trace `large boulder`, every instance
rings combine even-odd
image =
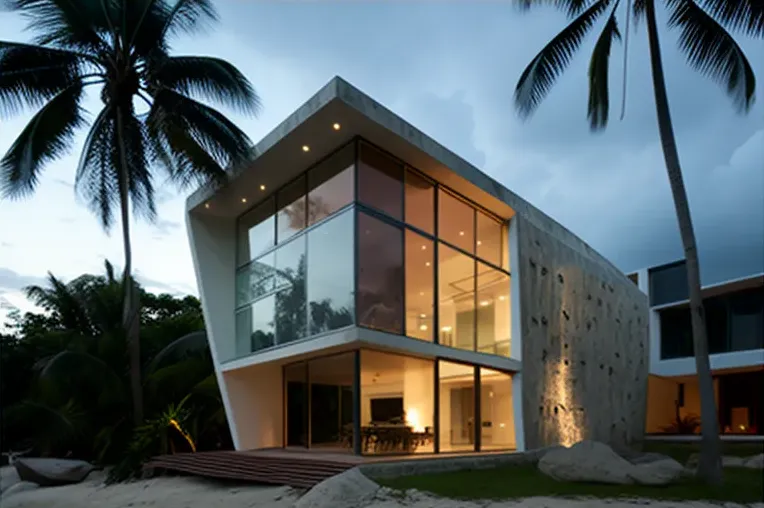
[[[294,504],[295,508],[354,508],[365,505],[375,497],[380,487],[377,483],[368,478],[357,468],[353,468],[344,472],[329,478],[316,485],[311,489]]]
[[[592,441],[582,441],[569,448],[564,448],[553,450],[547,453],[540,459],[538,467],[541,472],[559,481],[578,482],[589,482],[615,484],[630,484],[635,482],[630,474],[634,467],[631,463],[619,455],[607,445]]]
[[[5,499],[9,498],[11,496],[19,493],[37,489],[41,487],[37,484],[32,482],[21,481],[14,484],[2,492],[1,497]]]
[[[764,453],[756,455],[746,458],[743,466],[747,468],[758,469],[764,469]]]
[[[64,459],[44,458],[19,458],[14,461],[14,466],[21,480],[35,483],[41,486],[57,486],[78,483],[84,480],[96,467],[91,464],[84,461]]]
[[[21,481],[18,474],[16,470],[13,466],[4,466],[0,468],[0,494],[4,493],[11,487]]]
[[[590,441],[582,441],[570,447],[551,451],[542,457],[538,465],[540,471],[558,481],[618,484],[627,484],[664,485],[677,480],[684,473],[684,467],[670,457],[654,455],[638,458],[631,462],[622,457],[606,444]]]

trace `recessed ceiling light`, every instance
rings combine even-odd
[[[490,303],[490,302],[486,300],[487,301],[482,301],[481,300],[480,305],[486,307],[484,306],[488,306]]]
[[[419,329],[422,331],[426,331],[428,330],[428,326],[424,324],[420,325]]]
[[[310,151],[310,147],[307,145],[303,145],[302,147],[302,151],[304,152],[308,152]]]
[[[266,187],[264,184],[261,184],[259,188],[260,188],[261,191],[265,191]]]
[[[479,240],[477,242],[478,247],[479,246],[483,243]]]
[[[504,295],[500,295],[499,298],[500,301],[504,301],[506,297]]]
[[[426,245],[422,245],[421,248],[421,250],[426,250],[427,246],[426,248]]]
[[[337,131],[341,129],[341,125],[338,123],[334,123],[333,126],[332,126],[335,131]]]
[[[245,198],[241,198],[241,202],[244,203],[248,202],[247,201],[247,199]]]
[[[430,262],[426,262],[425,265],[425,266],[429,267],[431,264]]]
[[[209,209],[210,208],[210,204],[209,203],[205,203],[205,205],[204,205],[206,209]]]
[[[426,318],[426,314],[422,313],[424,314],[420,314],[420,318]]]
[[[441,329],[441,331],[445,332],[449,332],[453,329],[452,328],[451,326],[443,326]]]
[[[425,293],[424,292],[420,292],[419,294],[420,296],[424,296]]]
[[[460,231],[459,234],[460,236],[464,236],[464,231]]]

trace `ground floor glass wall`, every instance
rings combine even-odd
[[[442,360],[431,360],[365,349],[309,360],[284,367],[285,391],[285,446],[331,449],[335,451],[356,452],[367,455],[506,450],[516,448],[512,394],[512,378],[510,373]]]

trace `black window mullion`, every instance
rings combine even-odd
[[[433,290],[433,344],[439,344],[439,333],[440,329],[439,316],[439,305],[440,301],[439,294],[439,242],[438,238],[439,224],[439,199],[438,184],[434,185],[434,232],[435,238],[433,242],[433,265],[434,269]]]
[[[439,368],[440,362],[437,356],[434,360],[434,376],[433,381],[434,385],[433,432],[433,453],[440,453],[440,383]]]
[[[361,436],[361,349],[354,350],[354,366],[353,389],[353,416],[352,420],[353,434],[352,440],[353,452],[356,455],[362,455],[361,443],[362,445]]]
[[[407,323],[407,297],[406,299],[407,292],[406,281],[406,232],[405,228],[399,228],[399,231],[402,236],[401,240],[402,252],[401,251],[402,268],[400,276],[401,276],[402,281],[401,285],[402,291],[401,299],[402,311],[401,335],[408,336]]]
[[[475,421],[474,436],[475,451],[481,451],[481,445],[482,424],[481,405],[481,384],[480,367],[476,365],[474,368],[474,382],[475,386],[474,409],[475,414],[473,421]]]

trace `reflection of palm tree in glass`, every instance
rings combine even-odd
[[[334,211],[331,206],[324,201],[321,196],[313,196],[306,199],[304,197],[294,202],[283,210],[284,214],[288,217],[290,230],[297,231],[303,229],[306,225],[311,225],[328,216]]]

